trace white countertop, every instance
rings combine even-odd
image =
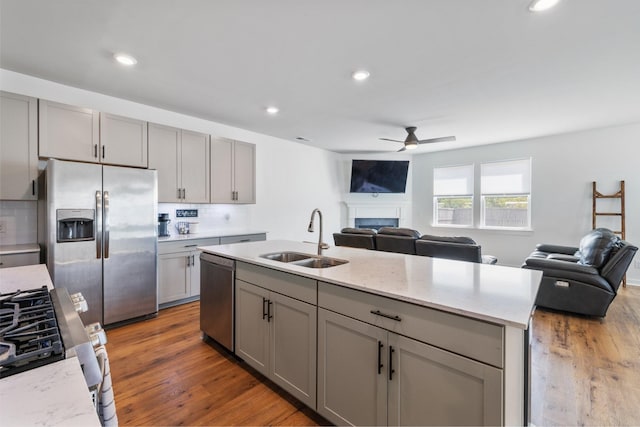
[[[0,245],[0,255],[7,255],[25,253],[29,253],[40,252],[40,246],[37,244],[19,244],[17,245]]]
[[[73,357],[1,379],[0,382],[0,414],[2,426],[100,426],[100,422],[93,404],[80,366],[77,358]]]
[[[323,255],[348,260],[347,264],[321,269],[315,269],[269,260],[259,256],[264,254],[285,251],[295,251],[310,254],[317,254],[317,245],[300,242],[269,240],[229,245],[199,247],[200,250],[246,262],[404,301],[503,325],[526,329],[533,311],[535,300],[542,276],[540,271],[493,265],[482,264],[345,247],[334,247],[323,251]]]
[[[0,293],[6,293],[13,292],[17,290],[25,290],[39,288],[44,285],[53,290],[53,285],[49,273],[45,264],[36,264],[27,266],[13,267],[0,269]]]
[[[263,230],[232,229],[220,229],[218,230],[202,230],[196,233],[182,234],[178,234],[177,230],[172,230],[171,236],[166,236],[158,237],[158,241],[159,243],[171,241],[175,241],[197,239],[210,238],[225,237],[246,235],[255,234],[263,234],[267,233]]]
[[[33,426],[37,425],[48,426],[96,426],[100,425],[78,358],[72,357],[21,373],[0,379],[0,426]],[[45,264],[23,266],[0,269],[0,293],[4,293],[39,288],[44,285],[53,290],[51,278]]]

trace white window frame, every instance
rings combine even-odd
[[[531,158],[526,158],[480,163],[480,219],[479,228],[483,229],[502,230],[531,231],[531,178],[532,162]],[[486,225],[486,197],[526,197],[527,202],[526,223],[524,226],[508,226]],[[492,186],[485,181],[490,175],[485,175],[485,169],[496,166],[508,169],[516,169],[516,176],[519,163],[522,167],[519,172],[522,178],[520,183],[511,182],[492,185],[498,188],[486,188]]]
[[[433,210],[432,227],[439,227],[466,228],[473,228],[475,222],[474,207],[475,203],[474,190],[474,179],[475,171],[474,164],[461,165],[433,168]],[[471,206],[471,222],[468,224],[461,224],[439,223],[438,207],[440,199],[446,199],[448,198],[470,198]],[[451,186],[447,189],[439,188],[437,179],[438,171],[447,171],[453,175],[460,175],[461,178],[467,178],[468,182],[461,184]],[[467,174],[464,173],[464,169],[470,169]],[[457,189],[452,188],[457,186]]]

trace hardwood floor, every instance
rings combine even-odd
[[[157,318],[109,330],[107,345],[120,425],[326,425],[326,421],[255,372],[220,350],[214,344],[202,341],[199,329],[199,302],[161,310]],[[603,320],[539,310],[534,314],[532,348],[532,423],[538,426],[565,425],[638,425],[640,421],[640,287],[623,288]]]

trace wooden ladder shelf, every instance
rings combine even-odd
[[[596,181],[592,182],[592,192],[593,196],[592,205],[592,227],[593,229],[597,228],[597,216],[616,216],[620,218],[620,230],[613,230],[614,233],[620,235],[621,239],[625,240],[626,235],[625,222],[625,183],[623,179],[620,183],[620,188],[616,193],[607,195],[600,193],[596,187]],[[613,212],[599,212],[597,209],[597,199],[620,199],[620,207],[619,211]],[[626,274],[623,279],[623,287],[626,287]]]

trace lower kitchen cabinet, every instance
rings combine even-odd
[[[158,256],[159,304],[165,304],[174,302],[199,295],[199,276],[200,274],[199,251],[182,252],[166,254],[162,254]]]
[[[502,370],[394,333],[379,327],[320,308],[318,312],[318,413],[338,425],[349,424],[358,425],[502,425]]]
[[[313,409],[316,409],[316,306],[240,280],[236,280],[236,354],[248,364]]]

